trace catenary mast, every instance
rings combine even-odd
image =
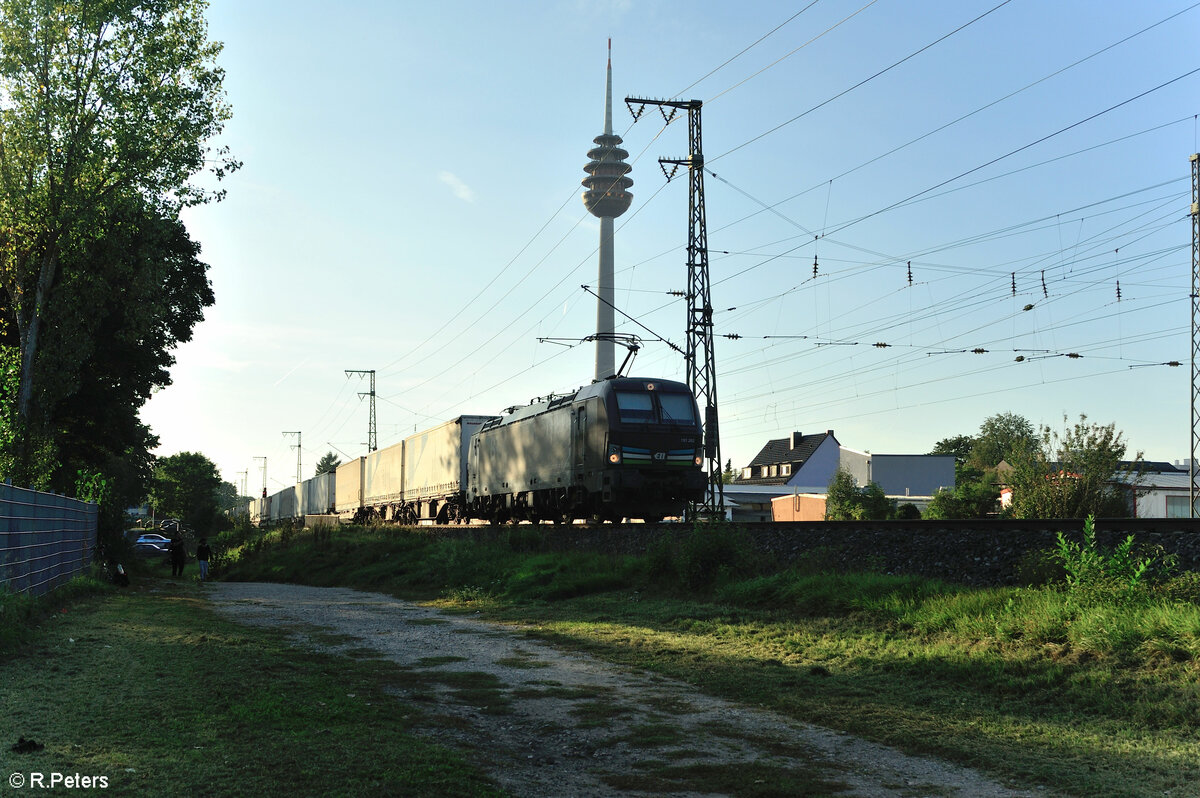
[[[627,175],[632,169],[625,161],[629,153],[619,147],[623,140],[612,132],[612,91],[611,38],[609,48],[603,134],[592,140],[597,145],[586,154],[591,160],[583,169],[589,174],[582,181],[585,190],[581,196],[588,211],[600,219],[600,229],[595,374],[595,379],[600,380],[615,374],[614,334],[614,279],[613,220],[629,209],[633,195],[627,189],[634,183]]]

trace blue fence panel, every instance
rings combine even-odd
[[[0,483],[0,584],[12,592],[26,592],[40,597],[88,568],[93,559],[98,527],[98,507],[92,503]]]

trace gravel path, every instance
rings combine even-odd
[[[220,611],[242,623],[290,628],[299,642],[343,653],[367,648],[405,668],[408,677],[399,697],[418,706],[430,721],[421,731],[448,745],[465,750],[508,792],[530,798],[591,797],[645,794],[683,796],[721,795],[694,777],[698,773],[742,773],[760,781],[784,771],[811,784],[813,794],[835,794],[838,782],[853,796],[1046,796],[1048,792],[1012,790],[974,771],[928,758],[912,756],[840,733],[797,722],[783,716],[700,694],[686,684],[628,670],[525,637],[519,629],[467,619],[383,595],[346,589],[260,583],[210,583],[205,592]],[[693,774],[683,781],[660,780],[673,769]]]

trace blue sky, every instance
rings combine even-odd
[[[975,432],[987,415],[1011,411],[1061,429],[1063,415],[1116,425],[1150,460],[1189,456],[1190,154],[1198,150],[1200,8],[1190,3],[819,0],[813,4],[689,2],[395,3],[215,2],[208,13],[234,115],[221,139],[246,165],[226,182],[227,200],[188,212],[185,222],[202,247],[218,301],[172,368],[174,384],[153,396],[142,417],[161,438],[160,455],[199,450],[216,462],[224,478],[260,491],[265,456],[271,493],[295,480],[296,453],[282,431],[301,430],[304,479],[323,453],[365,454],[368,409],[347,369],[376,369],[379,446],[463,413],[490,413],[590,381],[593,351],[537,342],[539,337],[580,338],[594,329],[595,300],[579,286],[595,283],[598,225],[579,200],[587,149],[602,130],[606,40],[613,37],[614,127],[631,154],[634,205],[616,224],[616,305],[658,335],[682,345],[686,283],[687,179],[665,180],[657,159],[687,154],[687,126],[649,113],[634,124],[621,97],[702,99],[705,186],[723,457],[743,466],[769,438],[833,429],[843,446],[881,453],[926,452],[941,438]],[[648,338],[634,365],[636,375],[684,379],[682,356],[629,323],[622,329]]]

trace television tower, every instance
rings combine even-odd
[[[591,160],[583,169],[589,175],[581,181],[585,189],[581,197],[589,212],[601,220],[600,234],[595,374],[596,381],[615,375],[614,331],[614,281],[613,220],[629,209],[633,195],[626,190],[634,183],[627,175],[632,169],[625,161],[629,152],[619,147],[623,140],[612,132],[612,79],[610,38],[608,42],[609,54],[608,61],[603,133],[592,140],[597,145],[586,154]]]

